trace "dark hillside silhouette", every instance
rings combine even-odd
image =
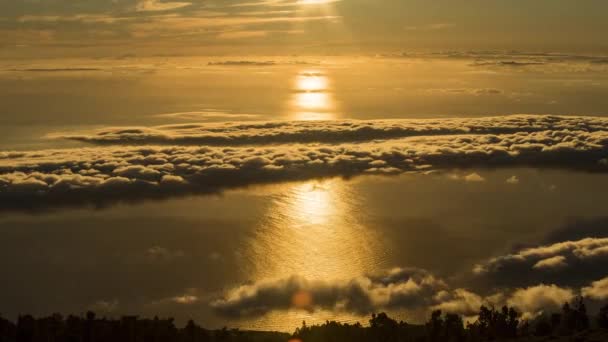
[[[532,320],[523,320],[515,308],[505,307],[498,309],[481,306],[476,321],[465,325],[462,317],[456,314],[434,311],[426,325],[416,325],[394,320],[385,313],[373,314],[367,326],[329,321],[321,325],[308,326],[305,321],[292,335],[286,333],[251,331],[235,329],[207,330],[191,320],[182,328],[178,328],[172,318],[164,319],[143,319],[136,316],[125,316],[119,319],[98,318],[93,312],[88,312],[83,316],[64,316],[57,314],[37,319],[30,315],[19,316],[15,323],[0,317],[0,342],[342,342],[475,342],[498,341],[554,341],[601,342],[608,341],[608,304],[601,308],[597,316],[590,320],[582,298],[578,298],[571,303],[565,303],[559,313],[545,314]]]

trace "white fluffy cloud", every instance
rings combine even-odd
[[[568,241],[547,245],[524,249],[516,253],[498,257],[490,260],[485,263],[475,266],[475,273],[481,273],[501,270],[513,264],[529,265],[533,268],[540,269],[560,267],[564,267],[568,264],[567,260],[586,260],[595,258],[608,256],[608,238],[587,238],[576,241]]]
[[[296,276],[281,279],[265,280],[237,287],[222,294],[210,304],[217,314],[229,317],[258,317],[274,311],[305,310],[311,312],[322,310],[346,312],[363,315],[383,310],[394,310],[413,313],[425,317],[433,310],[459,314],[471,318],[476,316],[481,306],[492,307],[500,307],[506,305],[513,307],[525,317],[530,318],[546,312],[557,312],[563,304],[571,301],[580,293],[592,299],[604,299],[608,297],[608,278],[594,282],[590,286],[580,289],[557,285],[540,283],[531,286],[514,288],[502,287],[497,291],[486,295],[473,290],[461,288],[451,289],[448,283],[426,271],[418,269],[396,269],[379,276],[363,276],[348,280],[338,281],[312,281],[302,277]]]
[[[533,268],[538,269],[544,269],[559,268],[563,267],[567,265],[566,258],[567,257],[559,255],[557,256],[552,257],[544,259],[543,259],[534,264]]]
[[[542,284],[536,286],[519,289],[513,292],[507,303],[511,306],[515,307],[526,315],[536,315],[540,313],[544,310],[553,310],[557,309],[566,302],[570,302],[574,298],[575,293],[572,289],[564,288],[554,285],[548,285]]]
[[[0,200],[14,208],[69,204],[96,204],[120,200],[136,200],[188,193],[202,193],[253,184],[338,176],[353,176],[365,174],[388,174],[458,168],[518,166],[574,168],[601,171],[608,171],[600,161],[608,156],[608,131],[604,130],[607,120],[592,118],[566,118],[535,116],[515,116],[489,119],[463,119],[373,122],[282,123],[250,124],[210,126],[201,125],[179,126],[180,130],[206,131],[199,136],[192,133],[177,134],[172,127],[171,139],[155,137],[138,129],[107,130],[86,139],[111,145],[90,148],[15,152],[0,152]],[[166,146],[111,146],[125,141],[142,143],[176,141],[180,145]],[[199,146],[206,141],[235,146]],[[358,143],[344,143],[343,140],[366,140]],[[481,179],[473,174],[467,178],[473,181]],[[605,253],[594,249],[592,253]]]
[[[394,269],[381,276],[364,276],[344,281],[312,281],[296,276],[277,280],[263,281],[238,287],[228,292],[221,298],[215,301],[210,305],[221,315],[238,317],[262,315],[275,310],[282,310],[299,309],[313,311],[320,309],[341,310],[364,314],[370,313],[379,308],[406,308],[411,309],[428,307],[431,303],[433,296],[446,286],[444,282],[425,271],[416,269]]]
[[[602,300],[608,299],[608,277],[594,282],[590,286],[582,288],[582,292],[583,296],[588,297],[593,299]]]

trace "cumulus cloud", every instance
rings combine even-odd
[[[582,295],[590,298],[600,300],[604,300],[608,299],[608,277],[599,280],[594,282],[589,286],[582,289]]]
[[[567,265],[566,258],[566,257],[559,255],[561,256],[556,256],[540,260],[532,267],[536,269],[558,268],[563,267]]]
[[[506,180],[507,183],[512,185],[516,185],[520,183],[520,181],[518,177],[514,175]]]
[[[515,116],[495,119],[472,119],[468,126],[462,119],[413,121],[407,125],[400,121],[384,123],[347,121],[312,123],[277,122],[261,124],[249,123],[226,125],[189,125],[169,126],[171,131],[179,130],[181,135],[172,133],[170,140],[181,144],[170,146],[159,145],[122,147],[111,145],[127,141],[136,142],[170,141],[165,137],[155,138],[139,129],[106,130],[91,137],[110,145],[91,148],[12,152],[0,152],[0,200],[3,204],[2,209],[27,209],[69,204],[89,204],[102,205],[116,201],[139,200],[184,194],[215,192],[238,186],[339,176],[346,177],[368,174],[390,175],[411,172],[460,168],[522,166],[572,168],[599,171],[608,171],[600,161],[608,154],[608,131],[604,130],[602,119]],[[343,140],[372,139],[381,137],[386,139],[351,143],[339,142]],[[205,141],[211,142],[236,146],[199,146]],[[603,248],[580,253],[605,254]],[[472,173],[466,180],[480,181],[481,177]],[[404,130],[417,136],[389,139],[403,135]],[[204,128],[204,136],[191,136]]]
[[[513,253],[493,258],[475,266],[474,272],[481,280],[505,285],[518,286],[537,283],[541,281],[566,284],[573,286],[581,286],[589,280],[605,276],[605,265],[608,260],[608,238],[585,238],[580,240],[559,242],[535,247],[522,249]]]
[[[432,301],[433,296],[446,286],[444,282],[424,270],[414,269],[395,269],[383,275],[377,276],[364,276],[345,281],[312,281],[296,276],[283,279],[263,281],[238,287],[230,291],[221,298],[211,303],[216,312],[225,316],[236,317],[259,316],[275,310],[282,310],[299,309],[313,311],[322,309],[347,311],[362,314],[367,314],[379,308],[404,308],[413,309],[427,307]]]
[[[442,291],[437,294],[434,299],[439,303],[432,308],[434,309],[438,309],[444,312],[460,314],[466,316],[473,316],[477,314],[481,306],[485,304],[488,304],[486,300],[477,294],[465,289],[457,289],[453,291]]]
[[[577,241],[568,241],[542,246],[524,249],[516,253],[492,259],[480,268],[478,268],[478,272],[483,272],[493,268],[499,268],[510,262],[523,262],[528,260],[539,261],[534,265],[538,265],[539,262],[545,265],[553,265],[565,262],[566,256],[570,256],[580,259],[584,259],[608,255],[608,238],[587,238]]]
[[[477,173],[473,173],[464,177],[464,180],[467,182],[484,182],[485,180],[482,176]]]
[[[525,317],[533,317],[539,315],[545,310],[550,312],[559,308],[566,302],[570,302],[575,297],[576,291],[566,287],[561,287],[555,284],[547,285],[541,283],[533,286],[513,289],[503,288],[498,292],[485,296],[466,289],[458,289],[450,291],[442,291],[438,293],[434,299],[438,303],[432,307],[433,310],[439,309],[445,312],[455,313],[468,317],[473,317],[477,315],[481,306],[492,307],[500,307],[506,305],[516,308]]]
[[[280,279],[266,280],[240,286],[227,291],[209,303],[218,315],[234,318],[243,317],[260,317],[274,311],[304,310],[310,312],[323,311],[346,312],[362,315],[383,310],[393,310],[412,313],[418,317],[425,317],[433,310],[459,314],[473,319],[478,313],[481,306],[492,307],[500,307],[506,305],[516,308],[526,318],[535,317],[545,312],[552,312],[559,309],[564,303],[572,301],[579,292],[590,298],[601,299],[608,297],[608,278],[593,283],[589,286],[580,289],[541,282],[531,286],[514,288],[499,286],[497,291],[484,294],[480,289],[451,288],[449,284],[425,270],[408,268],[404,269],[398,268],[376,276],[363,276],[348,280],[308,280],[304,277],[294,276]]]
[[[566,302],[570,302],[574,298],[575,294],[573,290],[566,288],[562,288],[555,285],[546,285],[543,284],[535,286],[516,290],[507,301],[509,305],[517,308],[526,316],[534,316],[543,312],[543,310],[553,310],[557,309]]]

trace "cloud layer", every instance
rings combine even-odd
[[[558,310],[566,302],[571,302],[579,293],[591,300],[601,300],[607,298],[608,278],[594,281],[588,286],[581,289],[542,283],[530,286],[518,287],[502,287],[494,293],[485,295],[463,288],[451,288],[448,283],[424,270],[418,269],[403,269],[397,268],[378,276],[363,276],[343,281],[312,281],[296,276],[280,279],[266,280],[240,286],[228,291],[209,304],[217,314],[228,318],[260,317],[274,311],[305,310],[311,312],[326,310],[364,315],[383,310],[393,310],[412,313],[426,313],[421,316],[426,317],[431,310],[439,309],[445,312],[455,313],[468,317],[475,317],[481,305],[498,307],[508,305],[516,308],[526,318],[534,317],[546,311]]]
[[[493,258],[475,266],[473,271],[478,277],[487,279],[507,285],[531,284],[542,281],[556,282],[560,281],[575,286],[582,286],[586,280],[605,276],[605,266],[608,261],[608,238],[599,238],[589,237],[579,240],[565,241],[519,250],[513,253],[500,256]],[[564,273],[570,276],[564,277]]]
[[[221,294],[209,303],[217,314],[230,318],[261,317],[273,311],[306,310],[310,312],[323,311],[345,312],[360,315],[386,310],[406,313],[408,317],[428,317],[430,311],[439,309],[445,312],[456,313],[473,320],[482,305],[497,307],[505,305],[514,307],[527,319],[544,313],[558,311],[565,302],[570,302],[577,296],[583,296],[588,303],[597,306],[608,298],[608,279],[605,268],[608,242],[606,238],[588,238],[577,241],[566,241],[522,249],[514,253],[491,259],[476,267],[474,272],[444,279],[426,270],[414,268],[396,268],[381,274],[361,276],[345,280],[319,280],[313,281],[297,276],[279,279],[264,280],[236,287]],[[582,274],[574,272],[577,267],[583,267],[580,262],[591,262],[597,272]],[[480,284],[477,280],[482,276],[488,284]],[[548,272],[558,274],[555,278],[547,276]],[[513,282],[505,281],[505,277],[512,278]]]
[[[93,133],[70,134],[52,134],[51,137],[68,139],[96,144],[136,144],[203,145],[228,146],[295,143],[337,143],[371,141],[377,139],[394,139],[407,137],[470,134],[498,134],[535,133],[547,131],[573,131],[590,133],[608,130],[608,119],[597,117],[577,117],[526,115],[514,115],[510,116],[479,118],[425,119],[409,120],[385,120],[363,121],[348,120],[332,121],[283,121],[256,123],[188,124],[147,127],[128,127],[106,128]]]
[[[152,138],[138,129],[107,130],[86,139],[111,145],[91,148],[13,152],[0,152],[0,199],[3,209],[35,208],[69,204],[102,204],[123,200],[136,200],[182,194],[212,192],[239,186],[337,176],[348,177],[366,174],[392,174],[457,168],[530,166],[588,170],[601,172],[608,171],[608,133],[605,120],[591,117],[570,117],[517,116],[481,119],[464,119],[363,122],[347,121],[312,123],[289,122],[285,123],[214,125],[189,125],[171,126],[169,137]],[[178,141],[183,145],[161,146],[115,146],[110,144],[126,142],[161,142]],[[224,141],[226,146],[200,146],[206,140],[220,145]],[[342,143],[343,140],[357,140],[361,143]],[[205,137],[191,137],[202,130]],[[548,261],[538,266],[549,266]]]
[[[340,310],[364,314],[374,311],[377,307],[392,308],[399,308],[403,307],[420,308],[428,306],[433,294],[446,287],[445,283],[423,270],[413,269],[394,269],[386,274],[379,276],[360,277],[346,281],[329,282],[325,281],[309,281],[301,277],[293,277],[268,281],[264,281],[239,287],[232,290],[223,298],[214,301],[211,305],[221,315],[232,317],[256,316],[265,314],[274,310],[286,310],[293,308],[314,311],[319,309]]]

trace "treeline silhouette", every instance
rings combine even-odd
[[[524,320],[515,308],[505,307],[498,309],[482,306],[475,322],[465,324],[463,317],[456,314],[434,311],[426,325],[416,325],[394,320],[385,313],[373,314],[367,327],[359,323],[352,324],[329,321],[321,325],[307,326],[305,322],[291,335],[286,333],[253,331],[234,329],[208,330],[201,327],[191,320],[182,328],[177,328],[173,319],[141,319],[136,316],[126,316],[119,319],[98,318],[92,311],[83,316],[62,316],[58,314],[36,319],[30,315],[19,316],[15,323],[0,317],[0,342],[289,342],[472,342],[499,341],[543,341],[547,340],[562,341],[608,341],[608,304],[601,308],[598,314],[590,318],[583,300],[579,298],[572,303],[565,303],[560,312],[542,315],[532,320]]]
[[[428,322],[424,325],[412,325],[402,321],[397,322],[385,313],[371,315],[368,328],[359,324],[344,324],[330,320],[323,325],[307,326],[305,322],[295,331],[293,338],[300,342],[332,342],[336,341],[361,342],[474,342],[497,341],[530,341],[559,340],[580,342],[587,341],[608,342],[608,305],[604,306],[595,318],[595,322],[591,322],[582,298],[578,298],[571,304],[565,302],[560,313],[540,316],[532,320],[524,320],[515,308],[505,306],[499,310],[481,305],[475,322],[466,324],[460,315],[449,313],[444,314],[439,310],[433,312]]]
[[[119,319],[97,318],[93,312],[87,312],[84,317],[71,315],[65,318],[58,314],[54,314],[48,317],[36,319],[30,315],[19,316],[15,325],[10,321],[0,317],[0,342],[286,342],[291,335],[285,333],[273,332],[243,331],[236,329],[207,330],[199,326],[191,320],[182,328],[177,328],[173,319],[160,319],[156,317],[152,319],[141,319],[136,316],[125,316]]]

